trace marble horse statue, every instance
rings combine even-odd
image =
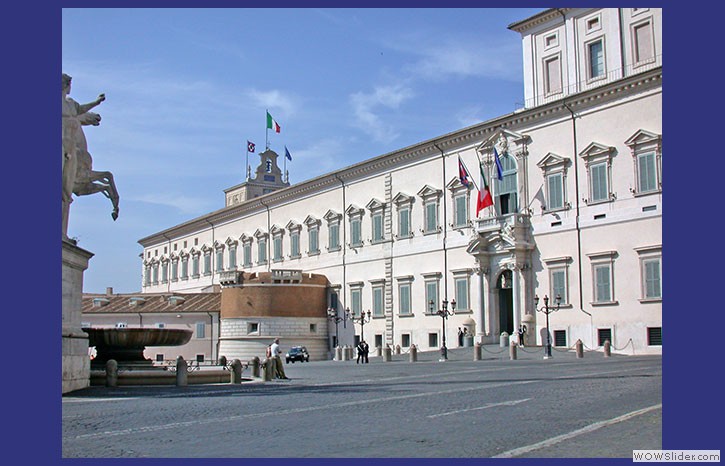
[[[100,192],[111,201],[113,209],[111,213],[113,220],[118,219],[119,205],[119,196],[111,171],[94,171],[92,165],[92,159],[87,146],[87,141],[82,126],[99,126],[101,119],[100,115],[89,111],[105,100],[105,94],[100,94],[96,100],[86,104],[80,104],[68,96],[71,88],[71,77],[63,73],[62,78],[62,173],[63,239],[67,239],[67,229],[69,209],[73,195],[80,196],[94,194]]]

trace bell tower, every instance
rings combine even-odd
[[[282,171],[278,166],[277,161],[279,155],[273,151],[268,149],[259,154],[260,160],[259,164],[255,170],[253,179],[249,173],[245,182],[225,190],[226,207],[230,206],[250,200],[290,186],[289,182],[285,180]]]

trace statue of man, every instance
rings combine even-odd
[[[87,142],[82,127],[84,125],[98,126],[101,119],[100,115],[89,111],[105,100],[105,94],[100,94],[96,100],[85,104],[80,104],[68,96],[71,89],[71,77],[64,73],[62,77],[62,169],[63,239],[67,238],[67,230],[68,214],[74,188],[78,166],[78,157],[81,151],[87,151]]]

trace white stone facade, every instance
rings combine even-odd
[[[599,348],[604,340],[610,340],[616,352],[661,352],[662,306],[662,126],[661,9],[553,9],[509,27],[523,34],[527,108],[509,114],[217,211],[143,238],[144,292],[195,292],[219,283],[220,271],[235,269],[255,272],[290,268],[327,276],[330,283],[330,307],[373,312],[372,320],[364,325],[364,336],[372,346],[416,344],[422,351],[439,348],[443,340],[441,317],[430,313],[428,301],[456,300],[457,307],[446,328],[447,346],[456,346],[457,329],[474,320],[477,342],[497,343],[500,333],[528,324],[527,342],[546,343],[545,315],[535,311],[534,298],[564,294],[561,310],[550,315],[550,334],[556,346],[570,347],[580,338],[587,348]],[[478,186],[480,160],[495,200],[495,208],[486,208],[476,217],[477,189],[463,186],[459,179],[459,157]],[[542,92],[540,64],[553,52],[560,53],[564,79],[559,93]],[[651,57],[632,63],[632,33],[643,24],[651,26]],[[586,65],[593,41],[603,40],[603,63]],[[352,323],[339,323],[340,344],[353,344]],[[494,147],[506,166],[504,181],[497,182]],[[589,79],[582,69],[587,66],[605,74],[600,79]],[[537,46],[556,31],[557,45]],[[639,52],[642,56],[647,35],[638,30]],[[234,322],[221,322],[222,343],[226,327]],[[581,35],[580,27],[598,28]]]

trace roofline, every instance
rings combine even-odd
[[[555,17],[560,17],[563,12],[565,14],[573,8],[550,8],[523,20],[512,23],[506,28],[520,33],[532,27],[549,21]]]
[[[513,127],[527,120],[550,114],[564,108],[563,103],[573,106],[587,103],[591,96],[616,94],[629,88],[631,83],[645,82],[661,78],[662,66],[650,70],[634,75],[548,103],[539,106],[516,111],[391,152],[387,153],[279,190],[242,203],[220,209],[158,232],[140,239],[138,243],[144,247],[160,244],[215,225],[234,219],[245,213],[261,212],[275,205],[311,192],[319,192],[320,188],[339,187],[342,180],[353,180],[382,171],[386,171],[407,161],[424,156],[439,156],[441,150],[483,140],[499,129]]]

